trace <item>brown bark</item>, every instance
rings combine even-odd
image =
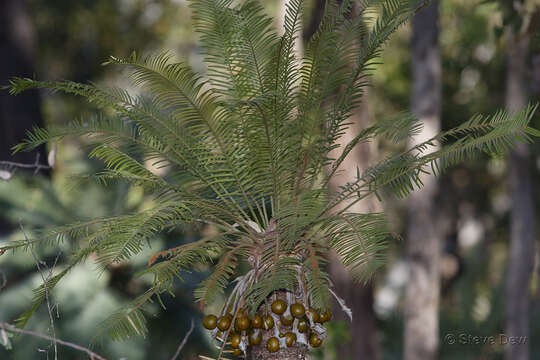
[[[253,347],[251,355],[251,360],[303,360],[307,359],[307,347],[301,344],[297,344],[292,347],[280,348],[276,353],[271,353],[267,351],[264,344],[266,344],[269,338],[274,335],[264,331],[263,336],[262,345],[254,346]]]
[[[308,348],[303,344],[296,343],[294,346],[281,348],[275,353],[270,353],[266,348],[266,344],[271,337],[275,336],[274,329],[271,329],[266,331],[262,331],[262,340],[260,345],[250,347],[251,355],[251,360],[304,360],[308,359],[307,354]],[[275,323],[279,330],[279,332],[284,334],[293,330],[293,326],[286,326],[279,323]],[[258,311],[260,317],[264,317],[267,313],[262,304]],[[276,293],[278,299],[286,300],[285,292],[281,291]],[[267,300],[273,299],[273,295]]]
[[[510,243],[508,273],[506,289],[506,335],[510,337],[522,337],[529,338],[529,285],[533,266],[534,248],[534,214],[533,193],[529,168],[530,151],[526,144],[518,143],[509,156],[509,175],[511,206],[510,221]],[[515,33],[509,25],[507,32],[507,81],[506,106],[509,112],[518,112],[527,103],[527,90],[525,81],[528,41],[528,36]],[[525,344],[517,345],[507,345],[505,351],[507,360],[524,360],[529,359],[529,348],[528,340]]]
[[[423,180],[425,187],[411,195],[408,201],[408,227],[406,241],[406,253],[409,275],[405,297],[404,360],[434,360],[437,354],[439,333],[438,317],[440,285],[440,253],[442,234],[436,227],[436,207],[435,200],[438,190],[436,178],[426,176]],[[412,56],[413,69],[411,107],[413,113],[418,116],[424,125],[422,133],[410,142],[414,144],[434,135],[440,131],[441,85],[441,68],[438,41],[438,1],[434,1],[418,13],[413,21]]]

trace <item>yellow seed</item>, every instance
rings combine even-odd
[[[217,324],[217,317],[214,315],[208,315],[204,317],[202,322],[204,327],[209,330],[212,330],[216,328]]]
[[[262,339],[262,332],[260,331],[254,331],[252,330],[249,335],[249,343],[252,345],[257,345],[261,343]]]
[[[264,319],[264,329],[268,330],[273,328],[274,326],[274,321],[272,317],[273,316],[267,315]]]
[[[293,346],[296,341],[297,337],[295,333],[289,332],[285,334],[286,345],[289,347]]]
[[[271,308],[274,313],[278,315],[280,315],[284,313],[286,311],[287,305],[285,301],[280,299],[278,299],[272,303]]]
[[[241,349],[234,349],[232,354],[234,355],[232,356],[241,356],[243,353]]]
[[[228,316],[224,316],[218,319],[217,326],[219,330],[224,331],[228,330],[231,324],[231,321]]]
[[[236,320],[235,325],[235,329],[238,331],[246,330],[248,329],[250,325],[250,319],[244,316],[242,316],[237,319]]]
[[[330,309],[326,309],[325,311],[321,311],[319,319],[319,321],[317,322],[324,323],[331,320],[332,314]]]
[[[263,326],[263,321],[262,317],[258,314],[255,314],[255,315],[251,321],[251,326],[254,328],[261,328],[262,324]]]
[[[236,333],[231,336],[231,347],[236,348],[238,348],[241,341],[241,335],[237,333]]]
[[[294,318],[292,316],[288,315],[282,315],[280,318],[281,325],[282,324],[286,326],[289,326],[293,324]]]
[[[299,318],[303,317],[305,313],[305,308],[302,304],[298,303],[294,303],[296,304],[292,304],[290,308],[291,313],[294,317]]]
[[[297,325],[298,331],[301,333],[305,333],[309,329],[309,325],[307,321],[304,319],[300,319]]]
[[[309,341],[311,346],[315,348],[319,347],[322,343],[322,339],[317,335],[316,334],[312,334]]]
[[[271,337],[267,342],[267,350],[272,353],[275,352],[277,352],[279,349],[279,340],[275,337]]]
[[[320,318],[320,314],[319,313],[316,309],[310,308],[309,309],[310,314],[311,312],[313,322],[318,322]]]

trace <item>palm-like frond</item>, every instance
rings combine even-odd
[[[172,288],[173,280],[200,263],[208,264],[218,255],[220,259],[208,279],[196,289],[196,298],[204,303],[213,301],[232,282],[236,284],[231,297],[256,311],[272,292],[287,288],[320,308],[328,301],[331,281],[325,269],[327,251],[335,250],[357,280],[365,280],[384,261],[384,248],[390,237],[383,214],[348,214],[347,209],[367,196],[389,190],[401,197],[422,186],[421,173],[437,173],[481,152],[500,155],[516,141],[526,141],[539,133],[527,126],[536,108],[531,106],[514,116],[501,111],[491,117],[475,117],[462,125],[370,167],[330,197],[325,188],[354,146],[380,136],[397,143],[418,132],[421,124],[409,114],[383,120],[357,134],[333,160],[329,155],[348,126],[348,119],[361,100],[366,81],[390,35],[414,14],[415,8],[409,0],[378,0],[361,2],[356,17],[350,18],[352,1],[328,1],[320,27],[307,44],[300,59],[293,46],[299,34],[303,0],[290,0],[281,32],[275,31],[258,1],[204,0],[191,2],[208,72],[198,75],[184,62],[173,63],[171,54],[141,57],[134,54],[126,59],[111,58],[107,63],[129,68],[132,82],[143,94],[135,97],[124,90],[66,81],[48,82],[16,78],[11,81],[13,95],[30,88],[44,88],[85,97],[106,115],[73,122],[67,126],[33,129],[15,151],[25,150],[69,136],[82,136],[92,149],[89,155],[102,160],[107,169],[90,177],[105,182],[118,179],[143,187],[152,198],[151,207],[138,213],[82,223],[50,230],[30,241],[32,246],[43,241],[59,242],[66,238],[81,238],[83,246],[74,256],[75,264],[94,252],[102,267],[129,259],[162,231],[189,223],[210,224],[218,234],[156,254],[139,275],[153,274],[153,286],[128,308],[113,316],[106,327],[118,338],[145,333],[144,304]],[[35,306],[22,319],[21,326],[43,300],[42,290],[37,290]],[[160,177],[145,167],[148,162],[169,171]],[[29,244],[21,241],[5,245],[1,250],[24,248]],[[252,268],[246,275],[238,276],[239,265],[247,262]],[[63,276],[64,272],[51,279],[50,288]]]

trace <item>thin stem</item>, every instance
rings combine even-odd
[[[33,164],[21,163],[9,161],[0,161],[0,166],[3,166],[16,169],[16,168],[33,169],[35,174],[39,172],[41,170],[49,170],[53,168],[49,165],[44,165],[39,163],[40,155],[39,151],[36,155],[36,158]]]
[[[0,161],[0,165],[3,165],[11,167],[23,168],[38,169],[36,170],[46,169],[50,169],[52,168],[48,165],[36,164],[28,164],[15,162],[7,161]]]
[[[187,341],[194,329],[194,322],[192,318],[191,320],[191,324],[190,328],[181,342],[171,360],[176,360],[178,357],[182,349],[185,345]]]
[[[54,339],[47,335],[40,333],[28,330],[18,328],[13,325],[4,322],[0,322],[0,328],[10,332],[23,334],[56,342],[57,343],[74,349],[85,353],[89,356],[91,360],[108,360],[87,348],[70,342],[58,339]]]
[[[44,274],[40,265],[40,261],[37,256],[30,244],[29,238],[27,236],[21,221],[19,222],[20,227],[26,241],[36,264],[39,273],[42,279],[45,293],[45,297],[49,316],[51,327],[52,338],[54,349],[55,360],[58,360],[58,355],[56,335],[53,314],[50,302],[49,291],[47,283],[52,275],[52,268],[51,268],[47,277],[46,278]],[[59,256],[57,256],[53,267],[55,266]]]

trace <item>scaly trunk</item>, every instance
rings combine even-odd
[[[307,355],[308,349],[306,345],[297,342],[291,347],[281,347],[277,352],[271,353],[267,350],[266,345],[269,338],[276,336],[275,329],[274,328],[269,330],[262,330],[262,340],[260,345],[252,346],[251,349],[251,360],[306,360],[310,358]],[[279,330],[277,332],[283,334],[294,331],[292,326],[287,326],[279,322],[274,322],[274,327]],[[275,292],[276,298],[287,301],[286,294],[284,291]],[[262,304],[258,311],[260,317],[264,317],[267,313]],[[269,297],[273,299],[273,295]]]
[[[409,273],[405,297],[404,360],[431,360],[436,358],[438,346],[439,330],[438,319],[440,284],[440,252],[442,236],[435,225],[437,213],[435,200],[438,190],[436,179],[428,176],[423,178],[424,187],[411,195],[408,201],[408,226],[406,242],[406,254]],[[412,61],[413,70],[411,108],[413,113],[422,121],[425,129],[411,141],[413,145],[437,134],[440,129],[441,89],[441,68],[438,41],[438,1],[434,1],[418,12],[413,20]]]
[[[511,206],[510,223],[510,243],[508,272],[506,292],[506,335],[510,337],[520,337],[529,338],[529,285],[533,265],[534,249],[534,209],[531,176],[529,172],[529,147],[525,144],[517,143],[515,149],[509,154],[509,175]],[[528,42],[528,36],[514,33],[510,25],[507,29],[507,73],[506,106],[509,112],[519,111],[527,103],[527,92],[525,82],[525,78]],[[529,352],[528,341],[520,345],[506,345],[506,360],[529,360]]]
[[[263,332],[263,336],[262,340],[261,345],[253,346],[253,349],[251,351],[251,360],[304,360],[309,359],[307,355],[307,347],[304,345],[298,343],[291,347],[280,348],[277,352],[271,353],[266,349],[265,345],[270,337],[275,336],[268,332]]]

